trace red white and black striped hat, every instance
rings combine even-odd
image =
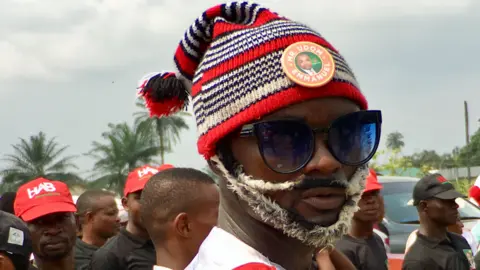
[[[140,81],[138,91],[145,99],[152,116],[165,116],[177,111],[187,105],[190,96],[192,97],[194,114],[196,118],[199,137],[197,145],[199,153],[209,160],[215,154],[216,143],[228,134],[246,124],[287,106],[311,99],[325,97],[344,97],[354,101],[362,109],[367,109],[367,103],[350,68],[338,51],[317,32],[305,25],[285,18],[257,4],[249,2],[235,2],[216,6],[205,11],[186,31],[176,51],[174,60],[179,73],[163,72],[149,74]],[[309,75],[305,72],[301,73],[295,57],[295,45],[299,48],[296,53],[301,52],[303,47],[313,49],[310,60],[316,64],[318,75]],[[293,56],[292,66],[290,71],[286,63],[288,56]],[[321,85],[309,82],[319,79]]]

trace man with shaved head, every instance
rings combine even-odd
[[[170,269],[185,269],[197,253],[200,246],[211,230],[217,223],[219,199],[218,188],[211,177],[200,171],[188,168],[175,168],[160,172],[153,176],[146,185],[142,194],[141,203],[141,214],[146,228],[152,240],[156,250],[156,265]]]
[[[78,228],[81,233],[81,239],[77,237],[75,248],[75,264],[76,270],[80,270],[85,268],[89,265],[91,258],[96,250],[104,245],[108,239],[117,234],[119,227],[118,208],[115,199],[115,195],[109,191],[99,190],[87,190],[79,197],[76,203],[77,209],[76,215]]]

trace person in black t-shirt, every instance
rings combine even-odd
[[[417,233],[417,238],[408,250],[405,256],[402,268],[404,270],[416,270],[424,269],[447,270],[453,269],[458,270],[468,270],[475,269],[471,249],[467,241],[460,235],[453,233],[447,231],[447,226],[456,224],[458,216],[458,206],[454,199],[464,196],[456,191],[451,183],[447,182],[445,178],[438,174],[434,174],[423,177],[415,186],[413,192],[413,203],[417,208],[419,215],[420,227]]]
[[[96,251],[93,256],[90,265],[90,270],[125,270],[129,269],[144,270],[151,270],[156,262],[155,250],[152,241],[151,241],[140,216],[140,202],[141,194],[148,180],[159,171],[174,167],[170,165],[162,165],[160,168],[145,166],[136,169],[129,174],[126,181],[122,201],[123,207],[128,213],[128,221],[126,227],[121,229],[119,234],[113,237],[103,246]]]
[[[106,241],[117,233],[119,228],[118,209],[115,199],[115,195],[109,191],[99,190],[87,190],[78,199],[76,203],[77,207],[77,222],[78,228],[81,233],[81,238],[77,238],[75,248],[75,266],[76,270],[80,270],[84,269],[89,265],[91,258],[96,250],[105,244]]]
[[[146,228],[155,246],[157,261],[156,265],[168,269],[185,269],[198,252],[201,244],[213,228],[217,224],[219,200],[219,191],[213,179],[203,172],[189,168],[174,168],[157,173],[149,180],[142,194],[141,213]]]
[[[370,173],[367,178],[364,191],[358,205],[360,209],[355,213],[352,222],[350,232],[335,244],[336,249],[340,251],[348,257],[358,270],[388,270],[388,260],[384,244],[380,237],[373,231],[374,225],[378,222],[379,218],[382,214],[381,198],[379,193],[382,188],[381,184],[377,182],[377,177],[374,171],[370,168]]]

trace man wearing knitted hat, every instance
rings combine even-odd
[[[138,92],[144,98],[152,116],[165,116],[185,107],[191,94],[199,134],[198,149],[215,172],[221,176],[220,184],[221,200],[219,211],[219,227],[214,228],[187,269],[306,269],[310,267],[312,254],[320,249],[331,250],[333,243],[348,231],[351,219],[357,207],[368,171],[367,163],[375,153],[380,137],[381,111],[367,111],[367,103],[350,68],[338,51],[317,32],[300,23],[292,21],[254,3],[234,2],[213,7],[202,14],[186,32],[173,58],[180,74],[165,72],[148,74],[139,82]],[[317,74],[302,73],[295,58],[305,52],[316,61]],[[341,254],[334,250],[329,257],[334,261]]]

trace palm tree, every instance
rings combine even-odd
[[[103,188],[112,189],[121,194],[127,176],[129,172],[138,167],[145,164],[155,163],[154,157],[158,154],[159,150],[150,131],[143,126],[135,125],[133,128],[125,123],[119,124],[108,124],[109,130],[101,135],[107,141],[106,143],[92,142],[93,149],[86,154],[96,160],[94,166],[92,178],[95,180],[90,183],[91,188]]]
[[[388,133],[386,145],[388,149],[393,150],[401,150],[405,145],[404,140],[403,142],[404,137],[403,136],[400,132],[396,131],[389,134]]]
[[[3,159],[8,164],[5,169],[0,172],[0,174],[3,178],[1,188],[7,190],[14,190],[24,183],[39,177],[44,177],[48,179],[60,180],[70,185],[80,184],[84,181],[77,175],[70,170],[79,168],[71,161],[76,157],[72,156],[63,156],[68,146],[61,146],[55,141],[55,137],[48,139],[44,132],[40,132],[36,135],[31,136],[28,140],[20,138],[20,143],[13,145],[14,153],[5,155]]]
[[[162,117],[158,118],[157,117],[151,118],[145,108],[143,100],[141,100],[136,103],[137,108],[138,106],[142,110],[134,113],[135,120],[135,124],[139,126],[143,126],[152,133],[156,135],[158,143],[160,156],[160,163],[163,164],[165,163],[165,154],[172,151],[172,146],[173,146],[180,141],[180,132],[183,130],[188,130],[189,128],[186,122],[184,117],[191,115],[187,112],[179,112],[174,115],[166,117]]]

